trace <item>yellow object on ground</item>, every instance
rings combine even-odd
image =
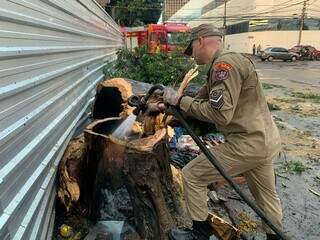
[[[73,235],[73,231],[72,227],[65,224],[61,225],[61,226],[59,230],[61,231],[59,231],[61,236],[65,238],[68,238],[72,236]]]

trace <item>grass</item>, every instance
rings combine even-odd
[[[300,161],[287,161],[283,163],[282,169],[285,171],[283,172],[287,172],[291,174],[300,174],[308,170],[312,169],[312,168],[308,166],[304,163]]]
[[[267,102],[268,106],[270,111],[274,111],[281,110],[280,106],[273,103]]]
[[[286,88],[280,85],[266,83],[262,83],[263,89],[268,90],[268,89],[279,88]]]
[[[301,109],[299,105],[293,105],[292,107],[291,105],[291,110],[295,112],[297,112],[301,111]]]
[[[296,91],[291,93],[291,97],[294,97],[304,99],[313,100],[315,102],[320,103],[320,95],[319,93],[309,92],[298,92]]]

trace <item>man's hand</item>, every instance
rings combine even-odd
[[[169,105],[174,106],[178,106],[180,102],[180,100],[182,96],[183,95],[178,94],[178,92],[171,88],[166,88],[164,91],[163,98],[164,102]]]

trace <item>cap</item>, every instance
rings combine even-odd
[[[221,31],[216,27],[212,24],[202,24],[198,26],[191,29],[191,32],[189,40],[189,44],[187,48],[185,49],[184,54],[188,56],[191,56],[192,54],[192,44],[193,40],[197,39],[201,37],[205,37],[216,36],[222,37],[223,35]]]

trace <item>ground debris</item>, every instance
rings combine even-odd
[[[248,234],[252,234],[257,232],[258,225],[257,222],[253,221],[250,216],[249,213],[245,212],[240,212],[238,215],[240,222],[237,227],[238,227],[239,231],[239,236],[241,235]]]
[[[309,191],[315,195],[319,197],[320,197],[320,192],[318,192],[310,188],[309,187]]]
[[[212,213],[209,213],[209,215],[208,220],[210,225],[213,229],[214,235],[220,238],[218,239],[226,240],[230,240],[235,238],[238,234],[238,229],[220,217]]]

